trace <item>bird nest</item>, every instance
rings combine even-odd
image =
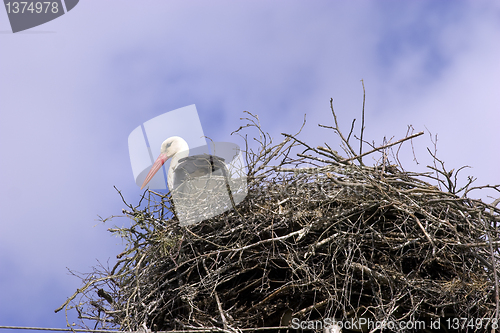
[[[498,201],[491,205],[467,196],[473,189],[471,177],[464,187],[458,189],[456,173],[447,171],[441,161],[431,152],[435,163],[431,173],[412,173],[389,161],[389,150],[422,133],[376,148],[369,152],[356,154],[349,141],[341,132],[332,106],[335,126],[326,126],[339,135],[347,158],[328,147],[311,147],[294,135],[285,134],[282,142],[274,146],[268,134],[262,131],[255,116],[245,118],[249,123],[239,129],[255,128],[258,132],[260,148],[256,151],[246,147],[248,191],[246,198],[234,208],[193,226],[180,227],[172,208],[170,196],[147,190],[138,206],[128,204],[123,213],[132,220],[130,227],[112,228],[108,230],[122,237],[126,245],[113,267],[97,266],[89,275],[79,275],[84,285],[58,309],[76,310],[84,326],[104,329],[168,331],[172,330],[229,331],[253,329],[272,330],[281,327],[297,328],[296,324],[330,318],[340,321],[361,319],[394,323],[422,320],[429,322],[438,318],[474,318],[482,320],[498,318],[498,274],[499,244],[496,226],[500,219],[500,209],[495,207]],[[365,166],[362,157],[375,152],[382,153],[381,162],[374,166]],[[403,331],[384,327],[383,331]]]

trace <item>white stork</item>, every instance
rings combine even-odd
[[[228,181],[229,173],[224,159],[213,155],[204,154],[189,156],[189,146],[185,140],[177,136],[173,136],[164,141],[161,146],[160,154],[154,163],[146,177],[141,187],[142,190],[149,182],[168,159],[171,159],[171,161],[167,176],[167,183],[170,191],[178,190],[182,190],[182,184],[188,180],[195,179],[199,177],[215,175],[224,177],[228,193],[232,206],[236,210],[234,201]]]

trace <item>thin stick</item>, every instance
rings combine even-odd
[[[355,152],[351,146],[348,141],[343,135],[340,130],[337,119],[334,109],[333,104],[333,98],[330,99],[330,104],[333,117],[334,117],[335,127],[326,126],[322,125],[318,125],[322,127],[334,129],[341,138],[342,140],[346,145],[349,149],[350,152],[354,155],[355,155]],[[359,163],[362,164],[362,162]]]
[[[217,292],[215,292],[215,297],[218,307],[219,313],[220,313],[223,324],[224,329],[227,330],[228,326],[227,321],[225,317],[224,312],[222,308],[222,306],[218,296]]]
[[[95,283],[102,281],[120,277],[126,274],[119,274],[121,275],[112,276],[108,276],[101,278],[95,279],[88,282],[84,287],[77,289],[77,291],[63,303],[60,307],[53,311],[56,313],[63,309],[66,305],[67,305],[80,293],[82,293],[88,288]]]
[[[359,159],[358,160],[362,157],[377,151],[383,149],[390,147],[397,144],[408,140],[419,136],[423,134],[424,134],[423,130],[422,132],[417,133],[410,136],[397,141],[396,142],[385,145],[379,147],[364,153],[360,155],[345,159],[341,161],[339,161],[343,163],[351,161],[355,159]]]
[[[360,147],[359,154],[360,158],[359,159],[361,163],[362,157],[362,151],[363,137],[364,129],[365,107],[365,88],[363,79],[361,79],[361,81],[363,89],[363,97],[362,116],[361,132],[360,137]]]

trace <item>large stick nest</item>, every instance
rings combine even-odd
[[[325,318],[372,318],[376,320],[405,321],[443,317],[493,318],[498,316],[498,288],[494,281],[498,279],[498,246],[496,226],[500,219],[500,209],[466,196],[471,190],[481,188],[471,186],[472,179],[459,190],[455,174],[444,169],[444,164],[434,155],[433,173],[412,173],[388,162],[388,144],[376,150],[383,156],[378,166],[365,166],[361,158],[340,131],[332,108],[335,124],[332,129],[340,136],[344,150],[352,158],[344,158],[328,147],[311,148],[294,135],[286,135],[281,143],[273,145],[270,137],[261,130],[256,117],[248,117],[248,126],[258,129],[260,148],[256,153],[247,146],[248,196],[236,208],[193,226],[180,227],[171,209],[171,197],[150,191],[145,194],[146,207],[129,205],[123,212],[133,221],[130,227],[109,229],[125,239],[126,247],[112,268],[98,267],[90,274],[81,277],[84,284],[65,304],[67,309],[75,308],[85,325],[107,329],[136,330],[142,327],[160,331],[208,328],[229,331],[240,328],[289,326],[291,318],[310,320]],[[294,148],[300,151],[297,157],[291,157]]]

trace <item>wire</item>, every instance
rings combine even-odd
[[[62,328],[53,328],[31,327],[9,326],[0,326],[0,329],[9,329],[32,330],[54,331],[56,332],[60,331],[69,332],[85,332],[108,333],[128,333],[145,332],[145,330],[133,331],[100,330],[96,329],[84,329]],[[208,328],[206,329],[196,329],[177,331],[157,331],[154,333],[201,333],[222,332],[226,332],[230,331],[219,328]],[[283,329],[290,329],[290,327],[270,327],[248,328],[239,329],[237,330],[242,332],[249,331],[276,330]],[[148,330],[149,333],[153,331]]]
[[[51,328],[33,327],[29,327],[9,326],[0,326],[0,329],[15,329],[30,330],[34,330],[55,331],[59,331],[80,332],[100,332],[105,333],[103,332],[110,333],[124,333],[124,331],[99,330],[85,329],[60,328]]]

